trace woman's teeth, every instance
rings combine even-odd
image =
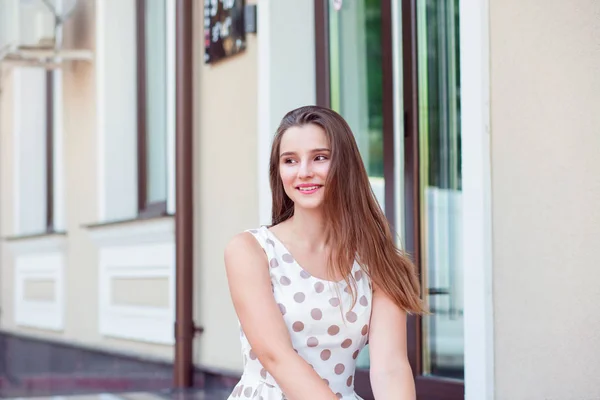
[[[309,187],[300,187],[299,190],[304,191],[308,191],[315,190],[319,188],[319,186],[313,186]]]

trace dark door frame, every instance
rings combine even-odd
[[[421,210],[419,142],[418,103],[416,0],[401,0],[402,14],[402,44],[404,127],[404,206],[405,250],[410,253],[421,274]],[[385,211],[392,228],[397,232],[394,190],[398,178],[394,173],[394,93],[392,24],[394,23],[392,11],[392,0],[381,0],[382,45],[383,105],[384,165],[385,193]],[[422,360],[422,318],[415,316],[409,316],[407,326],[408,355],[415,380],[418,399],[460,400],[464,399],[464,382],[455,380],[423,375]],[[328,0],[314,0],[315,10],[315,33],[316,79],[317,105],[330,106],[330,77],[328,30]],[[367,400],[373,399],[368,370],[358,370],[355,379],[355,390]]]

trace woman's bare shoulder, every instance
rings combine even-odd
[[[229,241],[225,247],[224,254],[226,269],[234,269],[242,265],[247,266],[250,264],[261,266],[267,264],[267,260],[263,249],[259,242],[252,233],[245,231],[234,235]]]

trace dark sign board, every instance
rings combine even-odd
[[[204,25],[205,55],[204,59],[205,63],[211,63],[241,52],[246,48],[246,38],[244,22],[244,11],[246,0],[205,0],[204,13]]]

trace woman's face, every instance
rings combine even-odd
[[[314,209],[319,208],[323,203],[326,178],[329,172],[331,151],[324,130],[318,126],[311,123],[300,127],[296,126],[290,128],[283,134],[280,145],[279,171],[285,192],[294,203],[295,208]]]

